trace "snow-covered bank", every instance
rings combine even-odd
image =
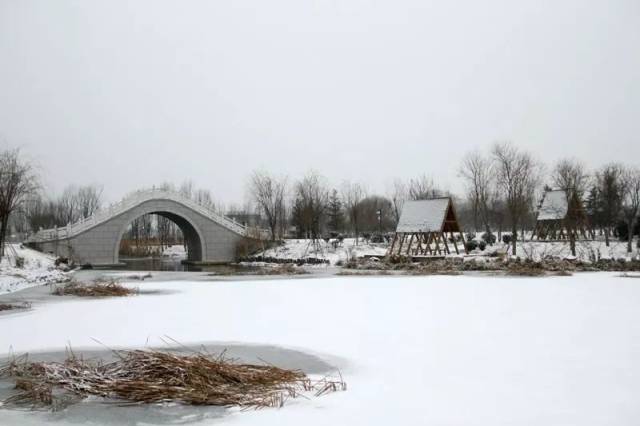
[[[0,293],[12,292],[39,285],[65,281],[68,275],[54,266],[55,259],[53,256],[46,254],[24,247],[19,244],[7,244],[6,255],[0,262]],[[21,258],[24,262],[23,267],[16,267],[16,258]]]
[[[385,257],[388,248],[388,244],[373,244],[365,242],[361,237],[356,245],[356,238],[347,238],[343,242],[336,246],[323,240],[318,240],[314,243],[311,239],[288,239],[284,240],[283,244],[266,250],[257,254],[256,256],[268,258],[283,259],[292,259],[290,260],[311,258],[328,260],[331,265],[343,263],[355,258],[366,256],[374,256]]]
[[[195,342],[238,342],[276,345],[336,359],[350,390],[315,399],[293,401],[282,408],[238,413],[219,419],[209,419],[191,424],[282,425],[525,425],[636,425],[640,410],[637,400],[640,389],[640,281],[613,273],[590,273],[564,277],[532,278],[505,278],[464,276],[394,277],[343,277],[303,280],[199,282],[186,281],[130,283],[146,290],[161,290],[160,294],[99,300],[72,300],[44,305],[23,315],[0,318],[0,350],[21,352],[39,350],[62,349],[69,343],[75,347],[99,347],[94,338],[110,347],[162,345],[161,338],[166,335],[188,345]],[[2,412],[3,424],[19,424],[31,413]],[[57,419],[59,425],[65,425],[64,417]]]
[[[357,246],[354,238],[347,238],[338,247],[319,239],[315,244],[309,239],[290,239],[284,240],[283,244],[256,254],[265,258],[284,259],[304,259],[309,258],[326,259],[333,265],[344,263],[352,259],[367,256],[384,257],[390,245],[389,243],[372,244],[360,239]],[[608,248],[602,238],[594,241],[577,241],[575,259],[584,262],[590,262],[602,259],[630,259],[638,257],[638,251],[635,246],[632,254],[627,253],[627,243],[613,239]],[[547,258],[558,259],[574,259],[571,252],[569,243],[564,241],[524,241],[517,244],[518,256],[522,258],[537,261]],[[475,258],[490,257],[500,254],[511,255],[511,245],[500,241],[492,245],[487,245],[484,250],[476,249],[470,252],[469,256]],[[475,240],[480,242],[482,233],[478,233]],[[451,257],[460,257],[453,252]]]

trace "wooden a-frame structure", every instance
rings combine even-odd
[[[539,207],[535,226],[532,238],[541,241],[549,241],[570,240],[573,234],[574,240],[586,240],[595,238],[594,232],[590,225],[589,221],[582,202],[576,194],[568,195],[568,192],[564,190],[547,190],[544,195],[541,203]]]
[[[450,196],[431,199],[405,202],[388,255],[392,256],[427,257],[442,256],[451,254],[451,246],[457,254],[466,253],[466,246],[463,232],[460,226]]]

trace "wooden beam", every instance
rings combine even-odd
[[[446,254],[450,254],[450,251],[448,246],[446,233],[442,233],[441,236],[442,234],[443,243],[445,247],[445,252]]]
[[[410,251],[411,247],[413,240],[413,239],[415,235],[416,234],[412,233],[408,244],[407,247],[407,255],[411,256]]]
[[[440,234],[441,233],[434,233],[436,236],[435,240],[434,238],[435,246],[435,250],[437,250],[438,254],[442,254],[439,246],[438,241]]]
[[[406,234],[402,232],[401,237],[398,251],[398,255],[401,255],[402,253],[402,248],[404,241],[406,237]]]
[[[397,231],[394,235],[391,246],[389,252],[390,255],[393,254],[393,250],[395,245],[398,234]]]
[[[455,236],[454,236],[453,232],[450,232],[451,239],[454,245],[455,250],[456,252],[456,254],[460,254],[459,251],[456,240]]]

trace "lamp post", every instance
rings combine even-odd
[[[379,228],[379,234],[382,235],[381,219],[382,211],[381,209],[378,209],[376,212],[378,220]]]

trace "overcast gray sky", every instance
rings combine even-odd
[[[593,167],[609,161],[640,162],[640,1],[496,1],[358,0],[64,1],[0,0],[0,145],[18,146],[39,162],[50,191],[58,191],[67,184],[101,182],[110,201],[137,187],[189,178],[225,202],[242,201],[247,174],[259,167],[296,177],[313,167],[337,186],[344,179],[362,180],[373,190],[383,191],[393,177],[408,178],[425,172],[448,189],[459,190],[456,176],[460,158],[466,150],[489,147],[495,140],[509,140],[551,162],[561,156],[577,156]]]

